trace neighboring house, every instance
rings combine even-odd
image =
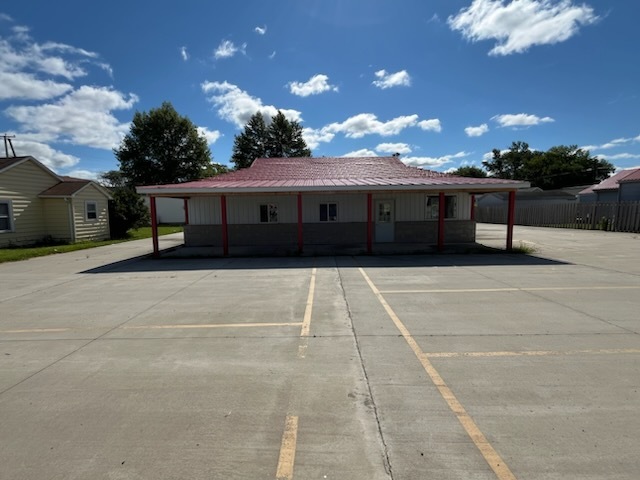
[[[93,181],[57,175],[30,155],[25,157],[0,158],[0,247],[11,245],[24,245],[48,239],[72,242],[84,240],[101,240],[109,238],[108,200],[112,199],[107,190]]]
[[[577,194],[586,187],[581,186],[579,187],[570,187],[554,190],[543,190],[537,187],[523,189],[516,191],[516,200],[519,206],[525,206],[575,203],[577,200]],[[485,207],[506,206],[508,202],[508,192],[495,192],[482,195],[477,200],[477,207]]]
[[[152,207],[157,197],[187,198],[185,246],[207,246],[224,255],[252,247],[270,251],[302,252],[305,247],[314,246],[346,247],[368,251],[383,250],[385,245],[432,245],[445,243],[469,243],[475,241],[475,224],[472,211],[472,194],[496,191],[511,191],[530,186],[527,182],[497,179],[460,177],[407,166],[395,157],[374,157],[370,158],[275,158],[255,160],[251,167],[206,179],[180,184],[137,187],[139,192],[150,196]]]
[[[604,180],[598,184],[587,188],[583,190],[579,193],[579,199],[580,203],[591,203],[595,202],[602,203],[614,203],[622,201],[640,201],[640,167],[630,169],[622,170]]]

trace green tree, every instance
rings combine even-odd
[[[482,178],[487,177],[487,172],[483,169],[476,166],[471,165],[469,166],[462,166],[455,170],[450,173],[453,175],[465,177]]]
[[[180,116],[170,102],[164,102],[161,107],[145,112],[135,112],[130,130],[114,153],[120,164],[120,170],[132,185],[152,185],[176,183],[203,178],[211,166],[211,154],[205,138],[199,134],[195,125],[186,117]]]
[[[508,152],[502,152],[497,149],[493,149],[493,159],[483,162],[484,166],[491,175],[499,178],[525,180],[531,182],[532,186],[544,189],[558,189],[564,187],[596,183],[608,177],[616,169],[610,162],[591,156],[590,152],[581,149],[574,145],[567,146],[561,145],[552,147],[547,151],[531,151],[527,143],[523,142],[513,142]]]
[[[126,237],[128,230],[141,227],[149,224],[149,212],[142,197],[136,192],[134,187],[130,185],[125,176],[119,170],[111,170],[100,175],[100,180],[110,191],[113,198],[109,203],[110,233],[112,238],[122,238]]]
[[[280,110],[276,115],[272,117],[268,126],[261,112],[257,112],[250,118],[241,134],[235,136],[231,161],[235,164],[236,169],[249,167],[256,158],[305,157],[311,156],[311,152],[303,138],[301,125],[297,122],[288,120]]]

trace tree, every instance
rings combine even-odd
[[[241,134],[235,136],[232,156],[231,160],[237,169],[249,167],[256,158],[305,157],[311,156],[311,152],[303,138],[301,125],[295,121],[289,120],[279,110],[276,115],[271,118],[271,122],[267,125],[261,112],[257,112],[250,118]]]
[[[114,153],[120,164],[120,170],[129,183],[135,185],[152,185],[176,183],[203,178],[211,164],[211,154],[205,138],[199,134],[195,125],[186,117],[180,116],[169,102],[164,102],[159,108],[144,112],[135,112],[130,130]]]
[[[481,168],[472,165],[470,166],[462,166],[455,170],[450,173],[453,175],[465,177],[482,178],[487,178],[487,172]]]
[[[109,203],[110,234],[112,238],[122,238],[126,237],[128,230],[141,227],[149,224],[149,212],[141,196],[136,192],[134,187],[128,184],[126,177],[119,170],[111,170],[100,175],[101,182],[111,191],[113,199]]]
[[[508,152],[502,152],[497,149],[493,149],[493,159],[482,162],[484,166],[491,175],[499,178],[525,180],[531,182],[532,186],[544,189],[559,189],[564,187],[597,183],[607,177],[616,169],[610,162],[591,156],[590,152],[581,149],[574,145],[567,146],[563,145],[551,147],[548,151],[531,151],[527,143],[523,142],[513,142]]]

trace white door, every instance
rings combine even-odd
[[[392,242],[394,241],[394,204],[392,200],[377,200],[375,210],[375,241],[379,243]]]

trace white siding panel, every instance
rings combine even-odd
[[[193,225],[217,225],[221,224],[220,197],[193,197],[189,199],[188,207],[189,209],[189,223]]]
[[[394,197],[390,197],[391,199],[395,198],[396,215],[395,213],[396,221],[423,221],[425,217],[425,203],[426,195],[423,193],[409,193],[405,194],[398,194]]]
[[[260,205],[265,204],[278,204],[278,223],[297,223],[297,195],[257,195],[255,196],[227,196],[227,216],[229,224],[255,224],[260,223]]]
[[[367,218],[367,194],[339,194],[331,195],[311,194],[307,195],[303,194],[302,198],[303,206],[303,223],[319,223],[319,205],[322,203],[337,203],[338,209],[338,223],[366,222]]]
[[[0,233],[0,246],[5,246],[11,244],[22,244],[40,240],[48,234],[44,213],[44,201],[37,197],[40,193],[58,183],[57,179],[30,161],[27,161],[0,174],[0,198],[12,201],[13,221],[14,231],[10,232]]]
[[[44,199],[44,214],[46,221],[48,235],[57,240],[72,241],[70,219],[70,199]]]
[[[108,199],[94,185],[90,185],[85,188],[73,198],[74,215],[74,219],[76,234],[76,241],[93,240],[104,240],[109,238],[110,234],[109,230]],[[86,215],[86,201],[92,202],[96,202],[97,212],[97,219],[87,220]]]

